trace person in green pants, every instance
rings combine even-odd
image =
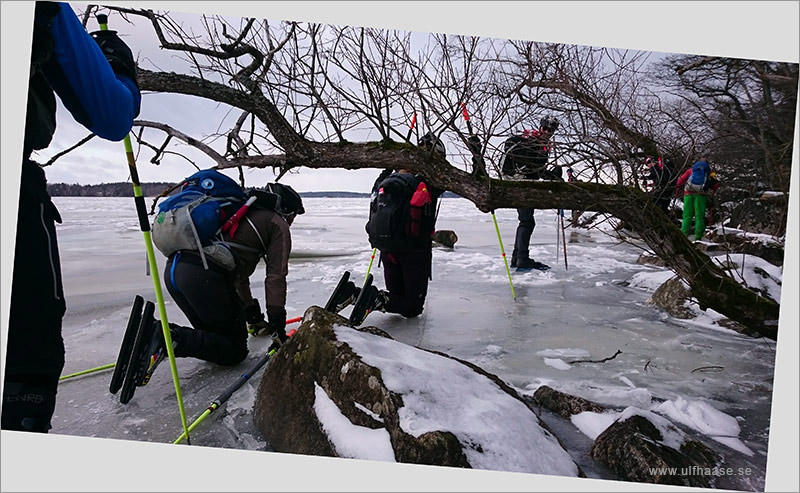
[[[715,193],[720,183],[713,177],[709,164],[705,161],[698,161],[681,175],[677,182],[676,190],[684,189],[684,198],[683,215],[681,228],[684,235],[690,236],[691,222],[694,218],[694,240],[700,240],[705,232],[706,222],[706,209],[709,195]]]

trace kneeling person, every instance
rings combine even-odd
[[[373,190],[370,215],[366,228],[373,246],[380,250],[380,262],[383,266],[386,290],[380,290],[369,282],[359,292],[349,319],[352,325],[361,325],[368,314],[373,311],[396,313],[409,318],[419,316],[423,311],[429,280],[432,276],[432,237],[435,227],[437,201],[444,191],[427,185],[425,177],[402,169],[395,173],[390,170],[384,171],[376,181]],[[420,146],[445,157],[445,148],[441,141],[430,134],[426,134],[419,142]],[[391,212],[393,207],[409,207],[407,221],[399,227],[390,223],[392,218],[399,217]],[[398,231],[402,238],[387,238]]]
[[[224,243],[231,248],[236,263],[232,272],[210,259],[205,266],[199,252],[188,250],[175,251],[168,258],[164,271],[164,279],[170,295],[188,319],[192,327],[169,323],[175,357],[193,357],[221,365],[235,365],[244,360],[248,353],[247,342],[248,332],[254,335],[274,335],[280,343],[285,341],[287,276],[291,242],[290,227],[297,215],[305,213],[300,195],[287,185],[270,185],[281,197],[277,211],[259,207],[260,191],[254,190],[249,194],[256,197],[256,202],[241,219],[233,235],[223,235]],[[266,307],[266,319],[251,291],[249,279],[263,257],[266,263],[265,291]],[[152,356],[144,383],[148,381],[155,368],[167,355],[160,322],[153,320],[159,327],[155,330],[148,353]]]

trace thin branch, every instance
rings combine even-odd
[[[92,133],[71,147],[55,155],[49,160],[41,166],[44,167],[49,166],[53,164],[57,159],[79,147],[95,137],[95,134]]]
[[[160,130],[166,133],[170,136],[182,141],[187,144],[200,150],[208,156],[219,166],[225,165],[227,161],[225,158],[210,147],[202,142],[181,132],[166,124],[142,120],[135,120],[134,126],[153,128]]]

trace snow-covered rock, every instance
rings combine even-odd
[[[555,475],[578,476],[583,474],[558,440],[517,393],[498,378],[469,363],[397,342],[377,328],[350,328],[344,318],[312,306],[306,312],[295,336],[273,357],[260,383],[254,411],[256,425],[276,451],[281,452]]]
[[[714,486],[714,475],[705,473],[717,467],[720,460],[716,453],[699,441],[688,439],[685,434],[668,420],[650,411],[629,407],[623,411],[616,420],[596,437],[590,451],[591,456],[619,475],[620,479],[636,482],[701,487]],[[609,418],[607,414],[603,414],[599,417]]]

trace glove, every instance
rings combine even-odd
[[[470,151],[474,154],[480,154],[481,147],[481,143],[479,137],[472,135],[467,138],[467,146]]]
[[[248,328],[248,333],[255,336],[268,335],[270,330],[268,325],[261,310],[257,299],[253,299],[251,305],[245,308],[245,317]]]
[[[270,332],[274,332],[277,336],[280,342],[283,343],[289,339],[285,332],[287,312],[283,307],[275,308],[277,307],[268,307],[267,312],[268,323],[267,324]]]
[[[125,76],[132,80],[138,89],[139,88],[136,76],[136,65],[131,50],[117,35],[116,31],[110,30],[92,32],[91,35],[102,51],[115,74]]]

